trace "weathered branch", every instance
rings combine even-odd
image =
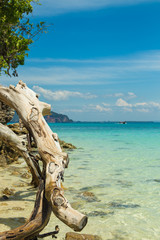
[[[28,240],[32,239],[40,233],[38,232],[41,232],[47,224],[50,218],[51,212],[51,207],[45,197],[45,186],[44,181],[41,181],[40,186],[39,184],[39,189],[37,193],[34,209],[30,218],[25,224],[13,230],[8,231],[0,233],[0,240],[12,239],[13,240]]]
[[[16,135],[11,129],[4,125],[0,123],[0,138],[9,145],[14,146],[14,148],[18,150],[19,154],[24,158],[29,168],[32,175],[32,182],[36,188],[39,184],[39,182],[42,177],[41,172],[38,165],[36,163],[33,157],[30,156],[27,150],[26,144],[26,140],[22,137]]]
[[[59,233],[59,229],[58,224],[55,228],[55,231],[43,234],[39,235],[38,234],[38,238],[44,238],[50,236],[52,236],[52,238],[58,238],[54,235],[57,235]]]
[[[64,170],[68,165],[68,155],[62,152],[59,142],[57,134],[53,133],[43,117],[43,114],[47,114],[50,109],[50,105],[46,104],[39,101],[35,92],[30,89],[21,81],[16,87],[12,86],[7,88],[0,86],[0,99],[10,106],[16,110],[19,116],[22,120],[24,125],[28,130],[33,137],[36,144],[43,163],[43,175],[45,178],[45,199],[47,199],[48,203],[51,207],[55,215],[62,221],[70,227],[77,231],[81,231],[87,223],[87,217],[72,208],[65,197],[62,189],[60,184],[64,174]],[[32,223],[32,218],[30,220]],[[33,223],[36,224],[36,222]]]

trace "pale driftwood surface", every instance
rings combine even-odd
[[[42,176],[39,166],[34,158],[36,157],[30,155],[27,149],[26,143],[27,144],[26,140],[26,136],[18,137],[11,129],[4,125],[0,123],[0,138],[8,145],[10,145],[15,148],[24,159],[26,162],[29,168],[32,175],[32,182],[35,187],[37,187]]]
[[[41,181],[39,185],[39,189],[38,190],[36,199],[34,209],[29,220],[23,225],[13,230],[0,233],[0,240],[12,239],[17,240],[29,240],[34,239],[34,237],[38,235],[43,229],[47,224],[50,218],[51,212],[51,207],[44,195],[44,181]]]
[[[43,116],[49,113],[51,108],[48,104],[39,101],[37,95],[21,81],[15,86],[6,87],[0,86],[0,99],[6,104],[15,109],[25,126],[36,143],[43,165],[43,170],[42,174],[37,164],[35,164],[33,157],[30,156],[27,150],[26,144],[24,139],[20,138],[13,133],[12,130],[6,130],[6,126],[0,128],[0,137],[4,139],[17,148],[26,161],[37,184],[44,182],[44,187],[42,191],[42,185],[38,185],[41,193],[37,194],[38,210],[36,202],[32,216],[26,224],[16,229],[4,233],[0,233],[0,240],[5,239],[33,239],[33,237],[38,235],[48,222],[50,215],[50,211],[43,208],[45,203],[47,209],[52,209],[53,213],[63,222],[76,231],[81,231],[87,223],[87,217],[79,212],[73,209],[64,196],[64,193],[61,187],[61,181],[63,178],[64,170],[68,165],[68,155],[61,150],[57,134],[54,134],[46,122]]]

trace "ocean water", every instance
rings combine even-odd
[[[95,234],[100,236],[104,240],[160,240],[160,134],[160,123],[128,123],[124,125],[116,123],[56,123],[50,125],[51,129],[58,134],[59,138],[75,145],[77,149],[69,151],[70,162],[67,170],[66,168],[64,179],[65,195],[74,208],[88,216],[88,224],[81,233]],[[10,197],[8,201],[0,201],[0,231],[8,230],[16,227],[24,222],[29,217],[34,205],[36,190],[29,186],[30,179],[24,177],[28,171],[24,160],[20,158],[20,162],[9,165],[7,168],[0,168],[0,192],[5,188],[14,189],[15,195]],[[66,232],[73,231],[61,222],[52,214],[50,221],[43,233],[54,231],[54,227],[58,224],[60,229],[57,240],[64,240]],[[46,240],[52,239],[49,236]]]
[[[63,186],[67,188],[65,194],[72,205],[82,212],[88,215],[89,219],[88,223],[82,233],[88,233],[100,235],[104,240],[160,240],[160,228],[159,224],[160,220],[160,123],[144,123],[128,123],[124,125],[116,123],[78,123],[50,124],[51,129],[58,134],[59,138],[76,145],[77,149],[69,152],[70,160],[69,168],[65,172],[65,181]],[[86,195],[89,192],[91,196]]]

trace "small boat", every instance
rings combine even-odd
[[[122,124],[127,124],[127,122],[125,121],[122,121],[118,123]]]

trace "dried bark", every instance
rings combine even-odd
[[[42,182],[39,185],[39,187],[36,198],[34,209],[29,220],[23,225],[13,230],[8,231],[0,233],[0,240],[12,239],[15,240],[27,240],[32,239],[39,234],[39,232],[43,230],[43,229],[47,224],[50,218],[51,212],[51,207],[47,200],[46,201],[44,190],[45,192],[45,186],[44,181],[40,181]]]
[[[31,156],[28,151],[27,148],[27,143],[25,138],[19,136],[19,137],[9,128],[6,126],[0,123],[0,138],[8,145],[10,145],[15,148],[22,157],[23,157],[27,164],[29,168],[32,175],[32,181],[34,186],[37,187],[39,184],[39,182],[42,177],[42,175],[39,166],[36,161],[34,156]]]
[[[63,180],[64,170],[68,165],[68,156],[66,153],[62,152],[57,134],[53,133],[43,116],[50,113],[50,105],[39,101],[35,92],[30,89],[21,80],[16,87],[12,86],[8,88],[0,86],[0,100],[16,110],[23,123],[36,143],[43,165],[43,171],[42,173],[34,157],[29,155],[25,141],[13,133],[12,130],[6,130],[6,127],[0,126],[0,137],[4,139],[11,144],[15,146],[26,161],[29,167],[37,185],[41,182],[39,186],[40,189],[38,193],[33,213],[27,223],[20,227],[11,231],[0,233],[0,240],[5,239],[31,239],[38,235],[48,222],[50,215],[50,211],[52,208],[53,213],[63,222],[76,231],[81,231],[87,223],[87,217],[72,208],[65,197],[61,185],[61,180]],[[42,189],[42,181],[44,186]]]

